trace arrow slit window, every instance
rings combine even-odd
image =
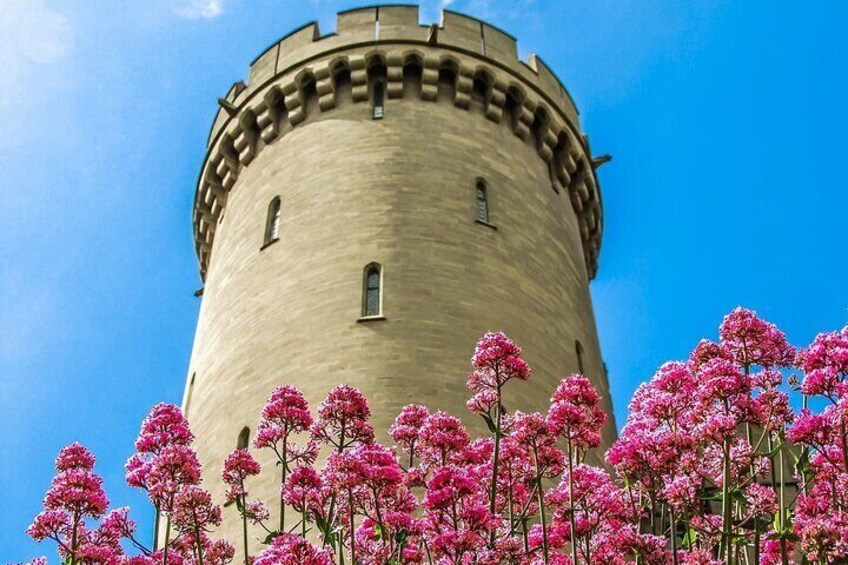
[[[363,309],[362,313],[363,317],[374,317],[381,316],[382,312],[382,269],[380,265],[376,263],[372,263],[366,266],[364,273],[363,304]]]
[[[278,195],[270,202],[268,207],[265,231],[264,246],[278,240],[279,236],[280,221],[281,203],[280,198]]]
[[[478,179],[476,186],[476,212],[477,218],[480,222],[489,223],[489,205],[487,187],[484,181]]]

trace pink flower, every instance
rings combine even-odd
[[[142,423],[140,432],[136,442],[136,450],[140,453],[158,453],[165,447],[169,445],[190,445],[194,438],[187,421],[178,406],[167,403],[159,403],[153,407],[151,411]]]
[[[676,511],[680,512],[693,505],[696,500],[698,489],[701,485],[701,481],[694,477],[686,476],[682,476],[673,480],[666,482],[662,490],[662,494],[665,499]]]
[[[393,423],[389,430],[389,434],[396,443],[401,446],[404,451],[411,454],[415,453],[416,444],[418,440],[422,426],[429,415],[428,409],[424,406],[411,404],[404,407]]]
[[[486,389],[497,390],[512,379],[527,380],[531,373],[531,369],[522,358],[522,349],[511,340],[503,332],[488,332],[478,341],[471,362],[475,370],[468,375],[468,388],[475,393]]]
[[[751,379],[742,373],[736,363],[723,359],[713,359],[702,366],[697,373],[697,378],[701,381],[700,390],[701,396],[707,401],[717,400],[722,401],[737,395],[745,395],[751,391]]]
[[[252,565],[333,565],[332,554],[327,550],[321,550],[316,547],[300,536],[289,533],[283,533],[274,538],[272,545],[259,554],[254,561]]]
[[[190,485],[181,489],[176,495],[172,512],[170,518],[175,527],[180,531],[194,533],[199,530],[208,531],[221,524],[221,510],[219,506],[213,504],[211,496],[206,490],[198,486]]]
[[[135,532],[136,526],[135,522],[129,518],[129,507],[122,507],[111,511],[102,519],[98,531],[99,535],[114,540],[116,544],[122,538],[131,538]]]
[[[367,401],[359,391],[347,385],[340,385],[329,392],[327,396],[318,408],[319,419],[315,422],[311,429],[314,438],[334,447],[338,450],[342,450],[352,445],[372,443],[374,436],[373,427],[367,422],[371,414]]]
[[[682,552],[680,556],[681,560],[680,561],[681,565],[722,565],[721,561],[713,559],[711,553],[707,550],[696,550],[698,549],[686,552]]]
[[[554,433],[565,438],[574,448],[585,449],[596,447],[600,444],[600,431],[606,420],[606,415],[599,405],[600,397],[588,379],[578,374],[572,374],[561,381],[551,400],[552,403],[547,416],[547,421]]]
[[[492,413],[497,406],[498,400],[498,395],[496,391],[489,389],[484,389],[474,395],[467,401],[466,405],[470,412],[481,414],[486,414],[493,418]]]
[[[130,457],[126,464],[126,480],[129,485],[146,490],[151,501],[157,509],[169,511],[175,495],[179,488],[186,485],[197,485],[200,481],[200,465],[195,452],[189,447],[194,438],[187,421],[176,405],[161,403],[154,406],[142,423],[140,432],[136,442],[136,453]]]
[[[501,520],[491,514],[485,504],[486,496],[483,484],[468,475],[464,469],[454,466],[440,467],[427,484],[427,490],[423,503],[425,510],[424,523],[425,533],[434,557],[444,559],[443,563],[474,563],[473,556],[478,554],[482,563],[498,563],[497,556],[484,552],[489,531],[499,526]]]
[[[714,359],[734,360],[734,354],[727,345],[723,345],[704,339],[698,343],[690,355],[689,361],[694,371],[698,371],[701,366]]]
[[[60,473],[54,478],[44,500],[44,507],[49,510],[63,510],[73,515],[100,518],[108,507],[108,501],[102,486],[102,479],[91,471],[75,468]]]
[[[798,365],[808,374],[816,370],[829,369],[840,375],[842,379],[848,377],[848,325],[839,332],[826,332],[818,334],[811,344],[808,349],[800,351],[797,356]]]
[[[174,444],[165,447],[148,462],[145,481],[152,502],[162,510],[170,511],[173,498],[182,486],[199,484],[201,477],[200,465],[194,450],[187,446],[180,444]]]
[[[430,415],[425,419],[420,431],[419,437],[421,456],[426,462],[442,465],[446,464],[452,456],[458,455],[470,442],[470,437],[459,419],[442,410]]]
[[[788,343],[784,334],[773,325],[757,317],[755,312],[739,307],[734,310],[724,318],[719,330],[722,345],[730,350],[738,362],[746,366],[755,365],[766,367],[792,366],[795,355],[795,351]]]
[[[448,509],[465,497],[481,492],[479,484],[468,476],[463,470],[457,467],[449,466],[439,468],[427,484],[427,491],[423,503],[425,508],[440,510]]]
[[[807,372],[801,386],[801,392],[806,395],[811,396],[824,396],[833,399],[843,394],[841,386],[843,379],[838,370],[833,367],[820,367]]]
[[[806,444],[814,446],[822,446],[828,444],[831,440],[833,432],[833,423],[829,413],[815,414],[808,409],[803,409],[796,418],[794,424],[787,432],[787,439],[795,443]]]
[[[270,518],[270,512],[261,500],[256,499],[254,500],[249,500],[244,502],[244,509],[243,511],[248,520],[255,525],[264,522]]]
[[[44,510],[35,517],[32,523],[27,530],[27,534],[36,541],[40,541],[50,538],[57,539],[67,536],[71,529],[71,515],[67,512],[63,510]]]
[[[48,563],[46,557],[40,556],[42,557],[37,557],[27,562],[16,564],[13,565],[48,565]]]
[[[297,512],[319,512],[324,504],[324,485],[318,473],[311,467],[297,467],[288,478],[286,483],[283,487],[283,495],[285,503],[291,505]]]
[[[745,498],[749,508],[749,513],[754,516],[766,516],[773,515],[777,510],[777,499],[774,488],[756,483],[751,483],[745,490]]]
[[[276,388],[263,409],[254,444],[257,448],[271,447],[278,451],[280,442],[286,441],[289,435],[307,431],[312,424],[312,419],[306,399],[296,387],[290,386],[284,386]]]
[[[391,451],[387,448],[379,444],[371,444],[357,447],[350,453],[358,461],[359,483],[374,492],[383,492],[398,487],[403,481],[403,472]]]
[[[558,449],[556,442],[555,427],[548,422],[542,414],[538,413],[525,414],[519,411],[514,415],[512,431],[509,437],[519,448],[523,448],[527,457],[527,461],[534,469],[534,476],[549,478],[556,476],[562,471],[564,464],[564,457],[562,451]]]
[[[67,470],[76,469],[86,471],[91,471],[95,464],[95,458],[93,454],[78,441],[61,449],[55,461],[55,467],[58,472],[69,471]]]
[[[238,449],[230,453],[230,454],[225,460],[222,475],[222,479],[228,486],[226,497],[228,501],[232,501],[242,497],[245,493],[244,481],[249,477],[258,475],[262,469],[260,465],[247,449]]]

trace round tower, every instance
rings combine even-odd
[[[360,389],[370,401],[376,431],[382,435],[403,406],[415,402],[462,416],[473,430],[485,429],[467,410],[465,377],[476,340],[487,330],[502,330],[522,346],[534,372],[530,382],[508,387],[508,409],[543,410],[561,376],[583,371],[601,392],[612,415],[588,286],[596,271],[602,230],[601,198],[589,148],[570,94],[538,56],[518,60],[515,38],[483,21],[445,10],[440,25],[420,26],[417,6],[378,6],[339,13],[336,32],[322,36],[313,22],[275,42],[251,64],[247,83],[237,82],[220,102],[198,183],[193,216],[196,247],[205,284],[183,406],[197,436],[196,445],[210,490],[220,503],[224,494],[219,479],[223,459],[238,445],[246,445],[274,386],[295,384],[315,407],[331,388],[343,382]],[[266,471],[249,485],[250,496],[277,501],[279,476],[268,453],[256,453]],[[227,508],[223,534],[239,540],[235,508]],[[611,417],[603,436],[608,444],[616,434]]]

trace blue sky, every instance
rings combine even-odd
[[[200,285],[191,238],[190,213],[195,180],[217,99],[246,74],[248,63],[279,36],[313,18],[328,32],[334,27],[334,12],[361,4],[323,0],[130,0],[0,0],[0,319],[0,562],[55,553],[30,541],[24,533],[52,476],[51,461],[62,445],[78,439],[94,450],[112,502],[132,505],[144,531],[151,529],[143,497],[123,485],[123,466],[142,417],[155,401],[180,401],[199,302],[191,295]],[[606,221],[600,272],[591,288],[619,424],[633,389],[664,360],[684,356],[701,336],[713,336],[723,314],[742,303],[782,326],[794,344],[806,344],[816,332],[848,323],[848,246],[845,239],[848,109],[846,2],[819,2],[815,7],[786,2],[643,2],[523,0],[456,0],[448,7],[489,20],[519,38],[522,56],[535,51],[557,72],[577,102],[595,153],[613,153],[614,161],[600,170]],[[438,20],[439,0],[422,3],[422,21]]]

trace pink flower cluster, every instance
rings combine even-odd
[[[365,396],[345,384],[331,390],[313,415],[304,395],[291,385],[275,389],[261,413],[253,448],[271,451],[280,469],[279,520],[270,525],[271,511],[261,500],[247,500],[248,486],[263,470],[249,449],[237,449],[222,463],[227,502],[235,505],[243,521],[241,548],[245,565],[500,565],[624,565],[770,565],[806,562],[837,565],[848,557],[848,327],[819,335],[807,349],[796,352],[778,328],[741,307],[724,318],[717,342],[701,341],[686,360],[666,363],[634,393],[621,435],[606,452],[607,469],[593,465],[607,419],[598,392],[584,375],[571,374],[560,381],[545,412],[510,411],[510,381],[525,382],[532,375],[520,348],[502,333],[486,333],[476,346],[468,379],[470,412],[483,419],[491,435],[475,439],[457,416],[415,404],[404,407],[388,431],[394,446],[377,443]],[[159,404],[145,420],[127,469],[127,482],[146,491],[166,525],[164,541],[146,549],[137,539],[126,508],[106,513],[108,504],[99,477],[93,473],[94,457],[78,443],[63,449],[56,461],[57,474],[29,531],[36,540],[53,539],[68,565],[225,565],[235,558],[235,546],[209,536],[222,521],[221,509],[200,485],[200,471],[188,422],[174,405]],[[793,390],[825,407],[794,412],[788,398]],[[120,540],[129,540],[142,554],[125,556]],[[258,537],[267,543],[257,555],[250,555],[251,540]],[[785,381],[783,371],[795,368],[805,374]]]

